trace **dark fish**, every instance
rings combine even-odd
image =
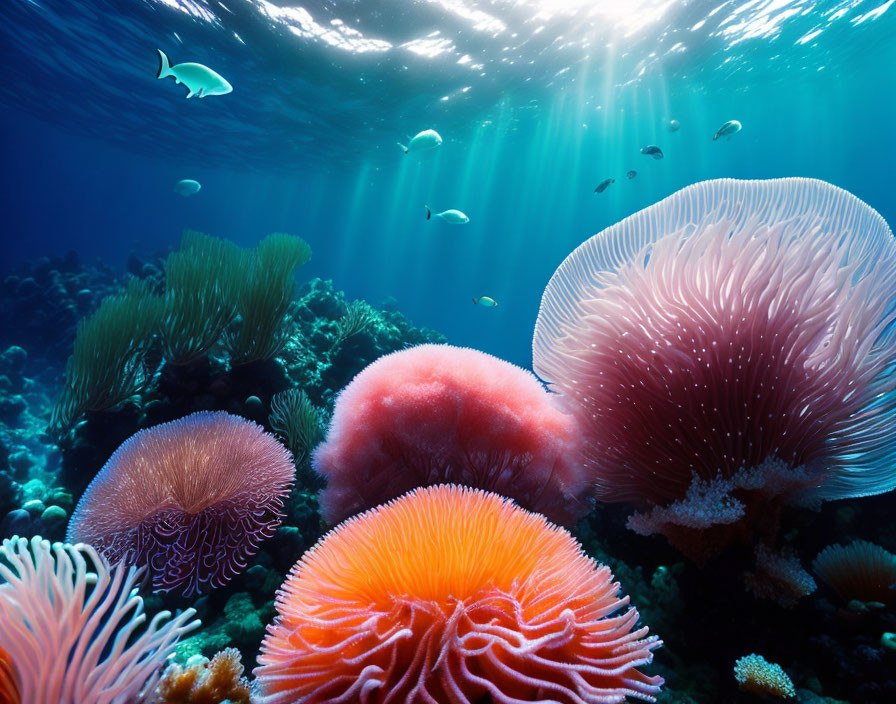
[[[664,155],[662,151],[658,146],[654,145],[648,145],[648,146],[641,148],[640,151],[643,154],[651,156],[654,160],[662,159]]]
[[[600,193],[604,191],[613,183],[615,183],[615,179],[609,178],[601,182],[594,190],[595,193]]]
[[[626,174],[627,178],[630,180],[634,178],[637,175],[637,171],[633,170],[629,170]]]

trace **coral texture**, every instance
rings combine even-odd
[[[534,370],[561,393],[585,433],[585,459],[601,499],[664,507],[683,500],[694,482],[724,481],[773,461],[802,473],[790,484],[775,473],[776,489],[756,484],[735,487],[734,498],[748,505],[848,497],[889,491],[896,485],[896,392],[896,333],[891,288],[896,271],[896,246],[889,228],[876,212],[848,193],[822,182],[796,178],[767,181],[712,181],[694,185],[594,236],[571,254],[554,275],[544,295],[534,338]]]
[[[767,661],[761,655],[751,654],[737,660],[734,666],[734,675],[741,689],[758,694],[765,694],[781,698],[788,698],[796,696],[796,691],[790,678],[779,665]]]
[[[211,660],[200,658],[183,666],[173,663],[165,670],[154,694],[150,699],[151,704],[221,704],[225,702],[232,704],[248,704],[250,700],[250,692],[247,680],[243,675],[244,670],[239,651],[233,648],[228,648],[215,654]]]
[[[5,540],[0,547],[0,619],[0,647],[8,653],[22,702],[29,704],[130,704],[155,685],[160,670],[181,636],[199,626],[198,621],[189,622],[194,612],[191,608],[169,620],[170,612],[160,612],[144,627],[143,600],[135,591],[141,570],[120,565],[113,569],[90,546],[54,544],[36,537]]]
[[[855,541],[847,545],[831,545],[822,550],[813,562],[813,569],[822,581],[826,584],[846,602],[857,600],[865,602],[878,602],[889,605],[896,605],[896,556],[878,545],[865,541]]]
[[[326,441],[314,453],[313,466],[328,482],[321,496],[322,515],[330,525],[418,487],[450,482],[487,490],[512,498],[525,508],[543,513],[556,522],[569,524],[586,511],[584,495],[589,487],[578,460],[576,430],[572,417],[558,409],[532,374],[480,351],[443,345],[422,345],[385,356],[366,368],[338,395]]]
[[[456,486],[422,488],[350,520],[330,532],[295,565],[275,600],[278,614],[265,639],[255,672],[260,704],[359,700],[371,704],[469,704],[476,702],[548,701],[569,704],[623,702],[628,696],[653,701],[663,680],[640,673],[637,667],[650,663],[659,641],[639,627],[636,609],[619,612],[628,602],[606,566],[598,566],[564,530],[494,494]]]
[[[189,596],[208,586],[221,586],[241,571],[262,540],[271,536],[280,522],[284,499],[288,494],[296,472],[289,451],[257,424],[223,412],[201,412],[139,432],[123,443],[92,482],[73,513],[67,539],[91,544],[112,562],[121,560],[128,564],[149,565],[156,591],[178,590]]]

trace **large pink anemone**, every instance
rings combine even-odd
[[[132,704],[153,690],[169,655],[173,653],[179,639],[200,625],[192,617],[195,611],[190,608],[171,619],[169,611],[160,612],[147,623],[136,587],[142,570],[120,564],[114,568],[90,546],[52,543],[37,537],[30,539],[15,537],[0,543],[0,703],[12,704]]]
[[[314,453],[313,466],[328,482],[321,496],[321,510],[329,525],[419,487],[450,482],[493,491],[516,500],[521,506],[544,514],[558,523],[569,524],[588,509],[583,497],[589,485],[579,462],[576,426],[571,416],[557,408],[549,395],[531,373],[477,350],[441,345],[422,345],[384,356],[363,370],[338,396],[326,440]]]
[[[890,491],[896,484],[896,415],[893,371],[896,354],[893,284],[896,279],[896,246],[888,226],[876,212],[849,193],[823,182],[795,178],[766,181],[716,180],[693,185],[587,240],[564,261],[545,290],[534,336],[534,368],[578,418],[585,439],[584,458],[600,499],[633,503],[649,510],[634,517],[630,526],[642,533],[661,532],[679,545],[712,552],[764,520],[772,528],[775,506],[799,501],[844,498]]]
[[[178,590],[189,596],[208,586],[221,586],[242,571],[262,540],[272,535],[282,519],[282,507],[296,473],[289,451],[258,424],[223,412],[201,412],[138,432],[119,447],[88,488],[72,515],[68,530],[68,541],[89,543],[112,562],[149,566],[156,591]]]

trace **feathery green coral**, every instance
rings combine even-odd
[[[307,459],[312,449],[323,440],[324,433],[321,413],[312,403],[306,394],[301,389],[290,389],[274,395],[271,402],[271,412],[269,420],[272,429],[285,439],[297,466],[301,466]]]
[[[340,345],[350,337],[361,332],[369,326],[376,319],[376,311],[367,303],[363,301],[357,300],[347,306],[345,313],[337,323],[337,334],[330,348],[331,351]]]
[[[176,364],[184,364],[206,355],[235,317],[243,279],[246,273],[247,254],[233,243],[197,232],[188,230],[183,233],[180,251],[170,253],[165,262],[166,285],[165,312],[161,322],[161,333],[166,361]]]
[[[281,350],[286,340],[284,321],[294,292],[293,272],[310,259],[311,251],[309,245],[301,238],[281,233],[275,233],[264,238],[251,256],[248,273],[244,281],[237,306],[240,322],[237,330],[227,337],[226,342],[233,364],[243,364],[273,357]]]
[[[113,407],[138,391],[145,381],[144,359],[163,313],[163,299],[153,294],[148,283],[142,280],[132,279],[123,293],[105,298],[97,310],[78,324],[73,351],[68,363],[62,393],[52,413],[51,428],[61,431],[71,427],[84,412],[100,410]]]

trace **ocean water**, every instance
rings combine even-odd
[[[896,225],[893,124],[896,107],[896,1],[888,0],[0,0],[0,128],[3,166],[1,278],[16,277],[3,291],[0,349],[24,347],[28,365],[3,358],[4,398],[24,398],[1,406],[0,514],[59,504],[69,515],[88,482],[120,443],[139,428],[214,406],[265,422],[278,381],[267,368],[227,377],[232,399],[215,396],[215,368],[158,376],[167,396],[88,418],[61,442],[46,431],[78,320],[86,316],[131,273],[144,272],[177,246],[184,229],[197,230],[252,249],[269,233],[289,233],[307,240],[313,254],[295,278],[299,286],[318,278],[316,317],[333,322],[345,301],[364,300],[394,312],[404,326],[389,342],[347,352],[305,387],[317,407],[329,414],[334,396],[374,354],[428,340],[475,348],[531,370],[533,329],[547,282],[567,255],[594,234],[691,184],[710,179],[814,178],[845,188]],[[709,587],[716,578],[740,585],[745,563],[733,561],[719,572],[700,571],[662,541],[650,543],[624,529],[625,516],[611,508],[584,521],[574,533],[598,559],[608,562],[645,616],[664,613],[656,630],[667,643],[655,656],[669,687],[665,702],[764,701],[737,689],[729,668],[737,657],[763,651],[789,669],[804,702],[896,702],[896,652],[880,639],[896,630],[895,599],[879,608],[817,601],[790,611],[737,600],[751,625],[746,628]],[[261,626],[273,618],[272,584],[323,532],[314,497],[319,486],[308,479],[301,508],[290,508],[291,532],[253,564],[258,570],[200,605],[208,648],[235,645],[251,671]],[[805,564],[831,542],[865,539],[896,551],[892,496],[840,502],[786,524]],[[158,77],[160,49],[173,63],[198,62],[214,69],[233,86],[233,93],[186,99],[187,87]],[[58,311],[45,300],[55,294],[42,277],[51,266],[82,282],[87,291]],[[425,129],[435,129],[444,141],[430,152],[405,154],[400,145]],[[470,217],[464,226],[427,218],[427,211],[460,210]],[[200,181],[201,191],[185,198],[173,189],[182,178]],[[310,371],[290,359],[290,381],[300,388]],[[193,601],[149,597],[152,605],[186,609]],[[730,139],[712,137],[730,119],[743,125]],[[62,539],[65,525],[45,519],[51,539]],[[648,144],[662,149],[662,160],[641,153]],[[38,281],[25,302],[21,279]],[[480,295],[496,300],[496,308],[474,304]],[[0,698],[3,703],[3,645],[0,640]],[[706,600],[705,622],[692,611]]]
[[[249,246],[272,230],[302,235],[314,248],[307,274],[329,278],[351,295],[375,301],[391,295],[415,322],[442,330],[456,344],[471,345],[528,366],[531,329],[545,283],[565,255],[593,233],[691,183],[708,178],[816,177],[850,190],[893,222],[892,147],[886,122],[896,107],[892,79],[896,15],[885,2],[398,2],[394,3],[143,0],[125,3],[12,0],[3,4],[0,49],[7,78],[0,87],[7,180],[1,195],[6,228],[5,264],[71,249],[118,266],[130,251],[146,253],[172,246],[187,226]],[[213,67],[234,85],[233,94],[185,101],[186,88],[156,79],[159,47],[175,62],[196,61]],[[434,152],[405,158],[396,144],[428,127],[438,130],[445,142]],[[472,220],[464,228],[426,221],[424,207],[462,209]],[[731,142],[711,140],[720,125],[735,118],[745,127]],[[203,191],[185,200],[171,190],[182,177],[200,180]],[[659,144],[666,158],[656,162],[638,152],[646,144]],[[497,309],[473,308],[472,296],[495,297]],[[601,195],[592,191],[605,177],[617,182]],[[682,125],[677,133],[666,130],[672,118]]]

